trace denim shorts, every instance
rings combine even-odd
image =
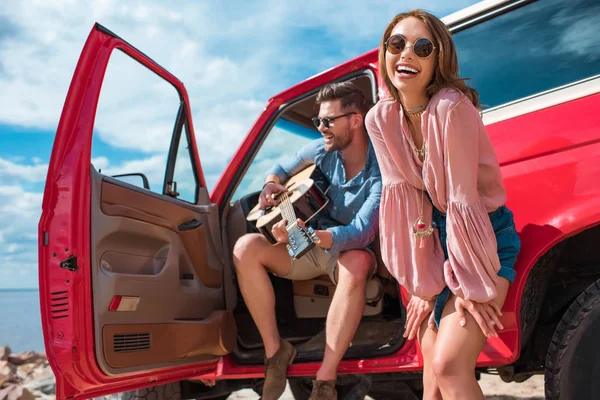
[[[500,268],[498,276],[508,279],[511,284],[514,280],[515,274],[514,266],[521,246],[520,240],[515,227],[513,213],[506,206],[502,206],[489,214],[490,220],[496,237]],[[446,216],[434,207],[432,216],[433,226],[437,228],[442,246],[446,258],[448,260],[446,220]],[[436,298],[433,311],[436,327],[438,327],[442,316],[443,310],[449,298],[451,293],[447,285]]]

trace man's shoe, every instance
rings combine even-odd
[[[336,380],[322,381],[318,380],[313,382],[313,389],[311,394],[308,400],[337,400],[337,392],[335,388]]]
[[[288,366],[293,362],[296,356],[297,352],[295,348],[290,343],[285,340],[281,339],[280,347],[274,355],[270,358],[265,360],[265,380],[261,399],[266,400],[277,400],[282,395],[286,388],[287,370]]]

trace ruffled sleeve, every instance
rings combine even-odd
[[[444,265],[444,277],[447,285],[454,294],[465,299],[480,302],[488,302],[497,296],[496,287],[500,266],[495,235],[487,210],[478,192],[478,172],[480,147],[483,135],[488,135],[478,112],[468,99],[464,98],[451,109],[446,120],[444,148],[447,197],[447,245],[449,258]]]
[[[380,207],[380,246],[383,262],[389,271],[410,294],[426,299],[433,299],[445,286],[442,268],[445,257],[438,236],[431,235],[424,248],[420,248],[412,229],[413,223],[420,214],[419,210],[423,209],[423,217],[431,224],[432,208],[431,204],[419,189],[424,188],[421,168],[414,160],[410,146],[403,137],[398,103],[392,100],[386,99],[381,101],[368,112],[366,119],[366,127],[376,153],[382,176],[383,186]]]

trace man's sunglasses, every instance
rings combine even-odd
[[[319,128],[321,123],[323,123],[324,128],[330,128],[330,123],[335,120],[344,117],[354,114],[356,114],[356,112],[350,112],[345,114],[333,117],[327,117],[321,118],[317,117],[313,117],[312,120],[314,124],[317,129]]]
[[[410,42],[407,41],[405,37],[399,34],[390,36],[386,41],[385,46],[386,50],[391,54],[396,55],[401,53]],[[412,44],[413,50],[416,55],[421,58],[426,58],[430,56],[436,48],[432,42],[432,41],[426,38],[419,38]]]

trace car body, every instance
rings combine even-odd
[[[285,131],[305,141],[319,136],[309,123],[317,90],[327,82],[355,79],[374,103],[381,90],[376,49],[304,81],[270,99],[209,194],[202,170],[187,91],[179,80],[127,42],[98,24],[94,26],[84,46],[65,103],[52,152],[39,227],[39,271],[41,311],[47,356],[57,379],[57,400],[87,398],[177,382],[191,382],[199,386],[193,397],[220,395],[236,388],[256,386],[264,372],[260,348],[246,316],[235,312],[240,308],[231,253],[236,239],[253,228],[245,223],[245,215],[257,197],[256,176],[271,158],[261,155],[273,132]],[[462,75],[471,77],[486,107],[482,116],[499,158],[509,202],[523,246],[515,268],[517,273],[503,308],[503,330],[498,338],[489,338],[477,362],[478,371],[498,370],[504,380],[522,380],[536,373],[548,372],[547,354],[566,311],[600,276],[600,248],[596,245],[600,220],[600,97],[600,68],[596,48],[568,30],[574,17],[584,18],[594,7],[593,0],[578,1],[579,11],[565,2],[491,0],[480,3],[444,18],[457,42]],[[165,177],[157,194],[98,172],[92,164],[92,143],[98,102],[107,66],[116,48],[174,87],[180,100],[165,168]],[[417,343],[390,333],[387,351],[374,351],[384,343],[372,343],[350,351],[339,367],[339,375],[368,374],[374,381],[418,380],[423,363]],[[181,154],[189,158],[194,185],[192,201],[179,200],[174,177]],[[319,367],[319,351],[305,351],[289,369],[289,377],[312,377]],[[408,295],[399,285],[387,300],[394,325],[401,329]],[[275,289],[289,300],[298,296],[296,288],[280,282]],[[547,39],[555,27],[565,28],[565,35]],[[381,271],[381,280],[394,287],[393,279]],[[182,224],[196,221],[190,230],[181,229]],[[579,48],[570,49],[577,36]],[[245,353],[240,343],[250,342]],[[316,326],[304,339],[319,331]]]

